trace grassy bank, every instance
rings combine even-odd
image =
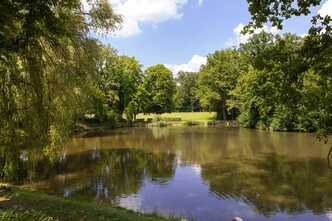
[[[111,221],[115,220],[124,221],[144,221],[165,220],[163,221],[179,220],[172,218],[162,218],[155,214],[144,214],[135,212],[119,207],[114,206],[107,204],[100,204],[92,202],[82,202],[58,196],[49,195],[34,191],[28,190],[13,186],[10,186],[11,191],[0,190],[0,220],[4,220],[9,221],[13,220],[17,221],[30,220],[46,220],[50,221],[55,220],[69,220],[67,221],[84,220],[90,221],[99,220],[107,220]]]
[[[203,125],[208,121],[212,121],[215,120],[216,113],[212,112],[174,112],[172,113],[165,113],[161,115],[152,114],[146,115],[142,114],[138,114],[136,117],[137,120],[144,120],[146,123],[150,117],[150,119],[161,118],[164,120],[183,125],[187,125],[187,123],[195,125],[195,123]],[[106,131],[114,128],[121,127],[125,127],[129,124],[125,122],[116,122],[115,124],[111,124],[108,122],[99,122],[92,117],[94,116],[87,116],[84,122],[77,122],[73,130],[74,132],[95,131]]]
[[[171,113],[165,113],[160,116],[163,118],[175,118],[180,117],[182,121],[202,121],[215,120],[215,117],[216,113],[212,112],[175,112]],[[137,117],[137,119],[143,119],[147,120],[147,118],[153,118],[157,115],[153,114],[147,115],[142,114],[138,114]]]

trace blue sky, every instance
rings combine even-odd
[[[239,33],[243,24],[247,24],[250,20],[250,15],[247,9],[248,6],[246,0],[234,0],[230,1],[222,0],[109,0],[116,12],[121,13],[124,17],[123,29],[118,31],[112,36],[106,36],[101,38],[102,42],[110,45],[118,50],[120,55],[134,56],[146,68],[153,65],[160,64],[164,64],[175,73],[180,70],[189,71],[198,71],[200,65],[205,63],[207,55],[230,46],[235,46],[244,41],[250,36],[241,36]],[[305,34],[310,26],[311,16],[294,18],[285,22],[283,31],[279,32],[275,29],[268,26],[264,27],[265,30],[274,33],[292,32],[301,35]],[[312,9],[312,14],[317,14],[318,12],[332,15],[332,0],[323,0],[321,5]]]

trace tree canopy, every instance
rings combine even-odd
[[[65,139],[74,116],[84,109],[84,101],[89,98],[96,69],[96,62],[99,56],[99,49],[98,42],[89,35],[90,28],[112,31],[117,27],[122,18],[114,13],[111,8],[105,0],[88,1],[91,7],[89,11],[84,11],[79,0],[29,1],[16,0],[12,1],[5,0],[0,2],[0,22],[0,106],[0,177],[12,179],[20,176],[20,155],[23,150],[30,154],[34,152],[43,153],[52,159],[59,146]]]
[[[195,110],[200,108],[199,105],[199,101],[196,96],[198,76],[198,73],[194,72],[190,72],[178,71],[176,80],[177,84],[175,97],[175,101],[176,109],[182,111],[195,111]]]
[[[292,17],[292,16],[309,15],[310,13],[310,7],[317,6],[321,4],[321,0],[303,0],[299,1],[291,0],[264,1],[259,0],[247,0],[248,4],[248,11],[250,12],[252,21],[246,26],[245,31],[249,31],[253,29],[260,28],[262,27],[264,23],[271,22],[272,26],[276,26],[279,30],[283,28],[283,21]]]
[[[153,113],[160,114],[174,110],[174,97],[176,90],[176,84],[171,71],[161,64],[157,64],[157,65],[149,67],[144,71],[144,78],[143,87],[146,95],[147,95],[149,103],[146,103],[143,112],[146,113]]]
[[[199,99],[202,106],[208,110],[217,112],[217,118],[220,119],[227,120],[229,115],[227,101],[230,97],[230,91],[233,90],[236,85],[237,80],[240,73],[239,56],[238,52],[234,49],[228,49],[217,51],[212,54],[208,56],[206,65],[202,66],[199,72],[198,79],[198,90],[196,91],[196,95]]]
[[[331,76],[327,74],[322,75],[320,67],[318,72],[305,53],[309,36],[304,39],[294,34],[286,33],[282,36],[278,35],[274,36],[263,32],[255,35],[246,43],[241,45],[240,50],[241,56],[246,60],[247,66],[241,73],[236,88],[231,92],[233,96],[229,103],[240,110],[239,120],[244,127],[269,128],[276,130],[289,131],[314,131],[319,130],[325,137],[330,131],[330,124],[327,119],[331,119],[328,113],[330,106],[328,102],[331,89],[328,85],[331,80]],[[320,65],[327,64],[323,60],[316,61],[316,65]]]
[[[290,84],[294,83],[295,78],[302,80],[297,76],[304,76],[304,79],[309,80],[310,78],[310,83],[305,84],[305,86],[311,85],[313,88],[319,80],[321,86],[318,86],[320,92],[317,90],[311,91],[312,88],[308,90],[316,95],[315,100],[311,100],[319,114],[318,121],[317,121],[320,132],[320,138],[325,139],[325,140],[332,131],[331,101],[329,84],[331,76],[330,71],[332,43],[332,18],[326,14],[325,18],[318,14],[311,19],[312,25],[308,32],[308,36],[304,40],[300,50],[298,54],[297,65],[295,65],[296,70],[293,68],[287,73]],[[322,1],[320,0],[310,0],[294,1],[294,0],[280,1],[282,0],[274,1],[247,0],[249,5],[248,10],[252,16],[252,21],[245,27],[244,32],[251,31],[258,27],[262,27],[263,23],[271,22],[273,26],[277,26],[281,30],[283,21],[292,17],[292,16],[309,15],[311,7],[320,5]],[[306,70],[310,68],[310,72]]]
[[[117,116],[117,119],[121,121],[123,118],[124,111],[131,112],[133,111],[130,105],[134,100],[138,87],[138,85],[142,83],[142,73],[141,69],[142,65],[133,57],[129,57],[124,55],[121,56],[117,55],[116,50],[109,46],[107,47],[104,46],[102,50],[102,55],[98,65],[98,71],[97,75],[98,82],[95,91],[95,113],[100,120],[104,118],[110,118],[113,110]]]

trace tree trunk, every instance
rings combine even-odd
[[[222,105],[222,118],[223,120],[227,120],[227,113],[226,106],[224,105]]]

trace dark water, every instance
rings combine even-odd
[[[35,163],[35,176],[41,180],[32,185],[37,188],[51,193],[84,200],[117,204],[138,211],[156,211],[165,215],[170,214],[198,220],[217,221],[230,221],[232,216],[240,216],[246,221],[261,221],[265,220],[292,221],[332,220],[332,170],[328,168],[326,157],[330,146],[317,142],[314,134],[296,133],[285,133],[229,128],[136,128],[113,131],[105,135],[71,139],[54,167],[46,167],[40,162]]]

